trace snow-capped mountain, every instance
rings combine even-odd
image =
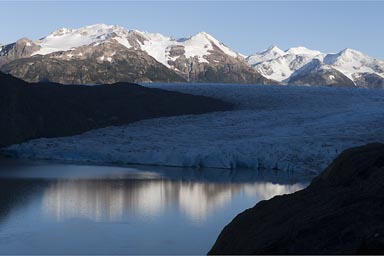
[[[63,83],[110,83],[122,81],[139,82],[216,82],[269,84],[273,83],[340,86],[348,86],[384,88],[384,62],[371,57],[352,49],[346,49],[338,53],[327,54],[301,46],[283,50],[275,46],[247,57],[231,49],[206,32],[201,32],[189,37],[177,39],[157,33],[152,33],[135,30],[128,30],[122,27],[102,24],[96,24],[76,29],[62,28],[38,40],[33,40],[22,38],[11,44],[5,45],[0,48],[0,70],[31,82],[42,81],[51,81]]]
[[[309,55],[316,56],[322,54],[321,52],[316,50],[312,50],[302,46],[297,47],[289,48],[286,52],[287,54],[298,55]]]
[[[247,57],[246,59],[249,64],[254,65],[258,64],[258,63],[270,60],[275,59],[284,55],[285,55],[285,52],[276,46],[272,46],[269,48],[259,53],[253,54]]]
[[[239,57],[239,54],[233,51],[207,33],[201,32],[188,38],[176,39],[157,33],[150,33],[137,30],[127,30],[119,26],[111,26],[103,24],[98,24],[76,29],[72,29],[62,28],[35,43],[42,48],[31,55],[35,55],[39,54],[44,55],[54,52],[61,51],[67,51],[77,47],[105,42],[109,40],[114,40],[125,47],[130,48],[140,49],[147,52],[151,56],[161,63],[169,67],[168,61],[174,60],[174,56],[171,56],[171,49],[178,46],[184,48],[184,55],[186,58],[197,57],[200,62],[207,62],[206,57],[213,49],[214,45],[218,47],[222,52],[233,57]]]
[[[275,46],[266,50],[247,57],[246,61],[267,78],[285,83],[294,84],[321,85],[343,85],[348,86],[352,83],[357,87],[384,87],[384,62],[371,57],[358,51],[350,49],[346,49],[336,54],[326,54],[319,51],[308,49],[304,47],[295,47],[284,51]]]
[[[320,60],[315,58],[311,61],[296,71],[290,76],[289,83],[297,85],[324,85],[328,86],[349,87],[354,87],[355,85],[352,80],[351,80],[346,76],[342,73],[329,65],[323,64]]]
[[[325,55],[320,52],[311,50],[304,47],[299,47],[291,48],[285,51],[282,50],[275,46],[264,51],[252,55],[246,59],[248,63],[254,67],[257,70],[264,76],[271,79],[282,82],[287,82],[292,74],[314,59],[323,59]]]
[[[96,74],[98,69],[105,70],[113,66],[119,73],[117,66],[134,65],[133,71],[123,67],[125,72],[139,74],[147,72],[147,76],[135,77],[134,81],[195,81],[249,83],[272,83],[262,76],[245,62],[242,55],[232,50],[207,33],[201,32],[193,36],[186,38],[177,39],[157,33],[150,33],[137,30],[127,30],[122,27],[102,24],[98,24],[76,29],[62,28],[39,40],[34,41],[27,39],[21,39],[14,43],[6,46],[0,53],[0,66],[2,70],[30,81],[37,81],[43,78],[53,81],[68,83],[102,82],[104,78],[82,80],[77,78],[87,76],[90,69],[88,64],[86,72],[77,72],[86,65],[78,61],[90,61],[94,64],[98,63],[97,67],[91,68]],[[32,68],[31,63],[39,62],[39,71],[51,69],[58,73],[63,71],[63,65],[69,79],[57,79],[46,72],[42,75]],[[158,79],[158,74],[164,67],[168,69],[167,73],[174,73],[167,76],[178,78],[168,80]],[[76,72],[72,71],[64,63],[76,63],[78,67]],[[104,82],[119,81],[120,78],[106,81]],[[43,67],[45,62],[51,67]],[[131,56],[139,54],[138,59]],[[143,64],[141,58],[147,62]],[[139,67],[143,65],[144,71]]]
[[[352,80],[356,80],[360,75],[366,73],[370,73],[374,74],[375,73],[384,77],[384,62],[371,57],[358,51],[348,48],[336,54],[328,54],[324,59],[324,63],[332,66],[336,69],[343,73],[347,76]]]

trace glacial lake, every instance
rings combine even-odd
[[[145,166],[131,166],[127,167],[80,165],[41,162],[27,165],[1,165],[0,170],[0,254],[206,254],[213,244],[221,230],[239,213],[255,205],[258,201],[271,198],[276,195],[291,193],[308,185],[310,177],[297,176],[290,173],[271,171],[203,169],[191,169]]]

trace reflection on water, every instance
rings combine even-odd
[[[135,254],[146,254],[161,253],[165,254],[184,253],[202,254],[207,252],[221,230],[235,215],[261,200],[268,199],[276,195],[294,192],[306,186],[308,178],[285,173],[219,170],[199,170],[172,168],[139,167],[131,168],[100,166],[70,165],[36,165],[10,169],[0,167],[0,191],[2,195],[0,209],[0,252],[8,253],[67,254],[79,253],[90,254],[98,253]]]
[[[52,183],[44,193],[42,207],[46,216],[53,217],[58,221],[73,218],[83,217],[96,221],[122,221],[124,216],[132,214],[155,217],[163,213],[168,204],[178,208],[194,221],[206,219],[208,215],[231,201],[235,194],[244,193],[248,196],[260,199],[269,199],[275,195],[291,193],[303,188],[303,184],[283,185],[267,182],[257,182],[248,184],[212,183],[158,180],[137,180],[123,181],[83,180],[62,180]]]

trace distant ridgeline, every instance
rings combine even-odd
[[[125,83],[119,83],[111,85],[84,86],[78,85],[65,85],[50,83],[27,83],[21,80],[0,72],[0,147],[22,142],[29,139],[44,137],[59,137],[77,134],[91,129],[109,126],[125,124],[140,120],[149,118],[189,114],[195,114],[232,109],[232,105],[218,100],[200,96],[196,96],[175,92],[143,87],[137,84]]]
[[[29,82],[43,82],[47,81],[68,84],[106,84],[120,82],[199,82],[226,83],[318,85],[375,88],[384,88],[384,62],[368,56],[360,52],[348,48],[336,54],[326,54],[303,47],[291,48],[284,51],[275,46],[263,51],[249,56],[245,56],[232,50],[209,34],[202,32],[187,38],[176,39],[156,33],[151,33],[134,30],[127,30],[118,26],[110,26],[103,24],[97,24],[77,29],[60,29],[39,40],[33,41],[27,38],[23,38],[11,44],[0,46],[0,70]]]

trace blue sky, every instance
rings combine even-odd
[[[326,52],[336,52],[348,47],[356,49],[378,58],[384,60],[384,1],[263,1],[142,1],[138,2],[128,1],[111,2],[93,1],[80,2],[76,1],[30,1],[26,2],[18,1],[6,2],[0,1],[1,14],[0,19],[0,43],[10,43],[22,37],[37,39],[44,36],[61,27],[75,28],[96,23],[117,24],[129,29],[137,29],[152,32],[158,32],[168,36],[185,37],[201,31],[206,31],[233,49],[247,55],[264,49],[272,45],[276,45],[283,49],[300,45]]]

